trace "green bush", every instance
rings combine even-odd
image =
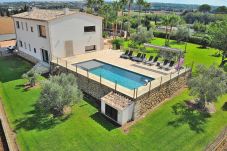
[[[112,40],[112,44],[114,49],[120,49],[120,48],[123,44],[124,40],[120,38],[115,38],[117,39]]]

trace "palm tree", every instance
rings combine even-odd
[[[162,25],[166,26],[165,27],[166,36],[165,39],[165,46],[169,45],[168,44],[167,42],[168,34],[168,28],[170,24],[170,18],[168,14],[167,16],[165,16],[162,20]]]
[[[91,9],[91,14],[93,12],[95,0],[87,0],[86,6],[88,6],[86,7]]]
[[[174,26],[175,28],[178,24],[179,26],[179,24],[181,20],[181,18],[177,15],[174,14],[170,16],[169,20],[170,30],[168,38],[168,45],[170,40],[170,39],[173,28]]]
[[[100,17],[101,15],[104,19],[104,28],[108,29],[106,28],[108,28],[108,23],[110,19],[111,15],[111,8],[112,10],[111,5],[107,4],[104,4],[99,10]]]
[[[118,16],[118,12],[119,12],[121,8],[120,7],[120,3],[118,1],[114,1],[112,5],[113,9],[112,20],[114,20],[112,26],[113,24],[113,38],[115,38],[115,36],[117,33],[118,23],[117,22]]]
[[[134,2],[134,0],[128,0],[128,16],[130,16],[131,6],[131,4],[135,3]]]
[[[150,9],[151,6],[150,3],[146,2],[144,2],[145,13],[147,13],[147,10]]]
[[[144,7],[145,1],[143,0],[137,0],[136,4],[139,6],[139,26],[141,23],[141,11],[143,5]]]
[[[121,6],[121,10],[122,16],[125,15],[123,14],[124,10],[125,7],[128,2],[128,0],[121,0],[119,1]]]

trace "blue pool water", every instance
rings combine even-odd
[[[120,68],[112,65],[108,64],[95,60],[93,60],[82,63],[77,64],[82,68],[86,68],[89,72],[98,76],[102,75],[101,76],[101,77],[113,82],[118,84],[129,89],[133,89],[145,85],[150,81],[154,80],[154,79],[143,75]]]

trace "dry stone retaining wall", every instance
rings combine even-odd
[[[182,74],[172,79],[171,80],[164,83],[147,93],[143,95],[135,100],[134,115],[134,119],[135,119],[139,117],[146,112],[151,109],[155,107],[166,99],[173,95],[176,91],[185,86],[188,78],[189,74],[190,71],[187,72]]]
[[[169,81],[166,82],[147,93],[135,99],[130,98],[135,102],[134,113],[133,118],[136,119],[149,110],[153,108],[175,93],[178,90],[186,85],[187,79],[188,76],[190,71],[188,71],[174,78]],[[104,96],[110,92],[114,90],[104,85],[103,85],[96,81],[89,79],[86,77],[82,75],[76,73],[72,71],[66,69],[65,67],[59,66],[58,70],[61,72],[69,72],[74,74],[77,78],[78,86],[81,90],[95,98],[99,100],[100,100],[100,98]],[[57,65],[53,63],[52,62],[51,69],[54,69]],[[124,95],[119,92],[116,92],[122,95]]]

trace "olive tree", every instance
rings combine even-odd
[[[196,74],[189,80],[188,85],[190,90],[190,94],[198,97],[198,102],[204,109],[206,104],[214,101],[217,100],[217,97],[226,93],[227,87],[227,75],[222,69],[218,68],[217,68],[213,65],[208,68],[202,65],[198,65],[196,69]]]
[[[151,28],[148,32],[147,29],[144,27],[140,26],[139,25],[138,30],[137,32],[132,34],[131,37],[132,40],[136,43],[140,45],[147,42],[154,37],[152,29]]]
[[[22,78],[27,79],[29,83],[29,84],[31,87],[35,86],[35,84],[39,75],[40,75],[38,71],[33,68],[26,73],[22,75]]]
[[[211,43],[211,39],[212,40],[210,36],[208,35],[204,35],[202,39],[201,44],[203,48],[207,48]]]
[[[51,76],[48,81],[47,79],[41,83],[41,95],[39,99],[38,106],[46,113],[53,114],[55,117],[64,114],[64,109],[65,107],[69,107],[80,101],[82,98],[82,93],[78,88],[76,79],[73,74],[66,74],[62,73],[61,75],[57,76]]]

